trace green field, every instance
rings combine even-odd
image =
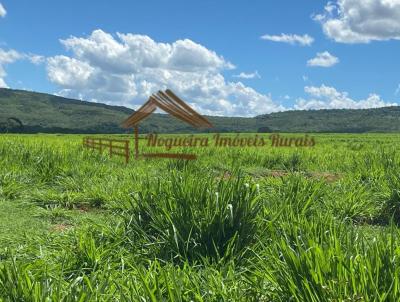
[[[400,175],[400,134],[316,134],[314,147],[242,147],[173,148],[170,152],[195,152],[199,158],[194,161],[167,159],[143,159],[125,164],[122,158],[84,149],[80,135],[0,135],[0,301],[400,301]],[[155,151],[142,145],[141,150]]]

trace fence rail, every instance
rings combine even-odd
[[[128,163],[130,156],[129,144],[129,140],[115,139],[98,138],[88,137],[83,138],[83,146],[95,150],[99,150],[101,154],[104,150],[108,150],[111,158],[113,154],[116,155],[125,157],[125,162]]]

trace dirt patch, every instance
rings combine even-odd
[[[72,208],[74,210],[76,210],[83,213],[97,211],[99,211],[99,207],[96,207],[86,203],[76,203],[78,204],[74,204]]]
[[[62,224],[57,224],[53,225],[50,229],[52,230],[50,231],[59,232],[63,232],[73,227],[72,226],[71,224],[67,224],[61,223]]]
[[[304,175],[306,177],[317,179],[323,179],[327,182],[330,183],[335,182],[339,180],[344,176],[338,173],[328,172],[298,172]],[[283,170],[268,170],[264,175],[264,177],[275,177],[273,178],[283,177],[288,175],[292,173],[291,172]]]
[[[303,175],[304,177],[318,179],[324,179],[326,182],[331,183],[335,182],[341,179],[343,176],[342,174],[330,172],[310,172],[300,171],[296,172]],[[251,176],[256,179],[269,177],[276,178],[284,177],[294,173],[286,170],[266,170],[261,172],[259,171],[255,173],[247,173]],[[217,176],[215,180],[228,180],[233,176],[229,171],[225,171],[221,176]]]
[[[342,177],[342,175],[337,173],[323,172],[312,172],[311,175],[311,177],[318,178],[322,178],[329,183],[335,182],[341,179]]]
[[[282,170],[272,170],[268,172],[267,172],[266,176],[275,177],[281,177],[286,176],[290,173],[289,172]]]
[[[216,176],[215,179],[218,180],[229,180],[232,176],[232,175],[229,171],[225,171],[221,176]]]

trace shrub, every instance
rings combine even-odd
[[[178,258],[182,257],[189,260],[194,260],[202,258],[218,259],[233,254],[237,255],[254,240],[257,230],[257,216],[260,210],[261,200],[256,185],[249,185],[242,177],[238,177],[216,181],[211,178],[205,178],[188,175],[181,176],[175,172],[169,180],[162,182],[159,178],[155,184],[150,182],[143,186],[144,190],[135,194],[131,206],[125,213],[125,219],[128,229],[141,238],[146,238],[145,244],[155,244],[158,248],[159,257],[165,258]]]

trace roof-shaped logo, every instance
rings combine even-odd
[[[123,122],[122,126],[126,128],[135,128],[135,159],[139,158],[139,143],[138,126],[140,122],[147,118],[158,108],[170,114],[176,118],[191,125],[196,128],[212,128],[213,126],[208,120],[208,119],[199,114],[186,103],[172,92],[172,91],[168,89],[164,91],[159,91],[151,95],[146,103],[145,103],[136,111]],[[147,157],[177,158],[188,159],[194,159],[197,157],[193,154],[182,154],[160,153],[147,153],[140,156]]]
[[[128,128],[135,127],[142,121],[148,117],[158,108],[159,108],[177,118],[191,125],[196,128],[213,128],[212,124],[204,117],[198,113],[187,104],[184,101],[174,94],[171,90],[168,89],[164,91],[159,91],[156,93],[151,95],[146,103],[144,104],[136,111],[123,122],[123,127]]]

